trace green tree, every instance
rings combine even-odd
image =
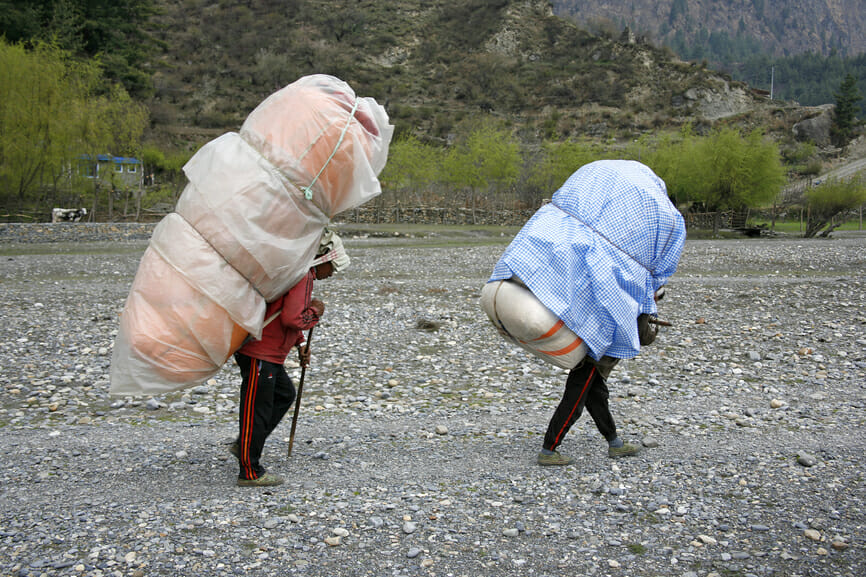
[[[582,166],[603,157],[603,153],[599,146],[588,140],[570,141],[560,142],[547,142],[543,144],[541,159],[530,168],[527,185],[530,189],[537,190],[548,197],[554,193],[572,174]]]
[[[652,138],[645,136],[641,137],[629,151],[629,156],[633,159],[642,162],[651,168],[666,184],[668,194],[677,206],[692,199],[688,176],[688,165],[684,160],[692,149],[697,138],[693,133],[691,125],[687,125],[677,133],[664,133]]]
[[[775,143],[766,139],[761,131],[757,130],[744,137],[736,130],[731,128],[724,128],[713,131],[708,137],[698,139],[683,150],[682,168],[686,169],[679,175],[694,199],[703,202],[708,210],[740,209],[757,206],[772,201],[778,193],[785,181],[785,174],[778,147]]]
[[[457,143],[447,153],[443,163],[444,181],[467,191],[469,196],[469,205],[472,211],[473,224],[477,222],[476,212],[479,192],[485,194],[484,201],[491,201],[490,194],[507,189],[517,182],[521,165],[521,157],[518,144],[510,132],[497,126],[491,121],[482,121],[479,126],[471,131],[465,141]]]
[[[82,157],[93,159],[99,154],[131,155],[136,152],[147,120],[146,108],[132,100],[118,84],[105,93],[100,69],[95,63],[76,61],[66,52],[52,45],[37,42],[33,50],[28,50],[21,44],[8,44],[0,40],[0,201],[11,212],[25,207],[47,209],[46,204],[52,204],[59,187],[68,185],[75,176],[77,165]]]
[[[110,92],[89,97],[77,107],[79,114],[73,127],[73,149],[70,153],[83,153],[92,158],[108,153],[113,155],[138,156],[141,150],[141,139],[148,120],[147,109],[142,105],[132,100],[120,85],[114,85]],[[120,185],[114,172],[110,172],[106,178],[91,179],[93,199],[91,214],[95,219],[102,192],[107,195],[109,220],[113,219],[113,203],[114,193]],[[135,190],[136,208],[135,219],[140,217],[142,187],[138,186]],[[107,185],[103,190],[103,184]]]
[[[414,196],[414,200],[417,205],[423,204],[425,192],[435,180],[439,173],[443,155],[441,148],[422,143],[414,135],[396,140],[390,147],[388,161],[380,177],[384,189],[396,193],[406,193]]]
[[[38,35],[40,31],[40,11],[41,7],[39,2],[24,2],[17,0],[0,0],[0,35],[10,42],[17,42],[29,39]]]
[[[76,84],[67,76],[61,52],[52,46],[42,45],[30,53],[20,44],[10,45],[0,40],[0,200],[10,213],[21,208],[47,175],[58,170],[67,155],[71,132],[64,103],[76,98]]]
[[[121,82],[128,92],[144,98],[152,93],[150,74],[143,66],[156,47],[156,41],[147,33],[144,24],[155,12],[155,0],[35,0],[26,2],[19,0],[0,0],[0,37],[4,36],[8,42],[49,42],[77,57],[98,58],[104,78],[110,82]]]
[[[859,124],[857,117],[857,104],[862,98],[857,87],[856,80],[853,75],[847,74],[835,96],[836,102],[831,132],[835,143],[840,146],[844,146],[851,140],[857,129]]]
[[[839,215],[866,203],[866,180],[861,177],[848,180],[829,179],[811,188],[805,195],[805,201],[808,211],[808,220],[804,237],[809,238],[818,235],[827,236],[839,225],[833,221]]]

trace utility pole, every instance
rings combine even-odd
[[[771,102],[773,100],[774,90],[774,67],[775,69],[774,65],[771,69],[771,81],[770,94],[770,98]]]

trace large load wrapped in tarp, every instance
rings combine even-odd
[[[588,349],[582,339],[575,334],[534,296],[519,279],[513,277],[507,280],[499,280],[487,283],[482,289],[480,302],[483,309],[499,332],[505,337],[545,361],[561,368],[570,369],[577,365],[586,355]]]
[[[636,319],[641,314],[655,315],[657,311],[654,295],[676,270],[685,240],[685,228],[682,216],[668,197],[665,184],[652,170],[639,162],[622,160],[603,160],[590,163],[577,170],[551,198],[551,202],[541,207],[517,234],[495,266],[488,283],[507,281],[525,286],[532,295],[515,293],[510,305],[533,307],[532,300],[537,300],[549,312],[534,330],[516,326],[504,327],[501,319],[491,313],[490,301],[495,294],[494,286],[483,290],[482,306],[501,333],[546,361],[568,368],[583,356],[570,350],[570,355],[550,355],[550,342],[543,348],[518,334],[529,337],[541,327],[561,321],[568,332],[560,334],[558,344],[577,337],[586,348],[585,352],[597,360],[606,355],[617,358],[633,358],[641,350]],[[520,323],[519,315],[513,312],[508,316],[513,323]]]
[[[371,98],[358,98],[347,83],[329,75],[306,76],[266,98],[246,119],[239,133],[227,133],[203,146],[183,168],[189,181],[173,212],[157,225],[139,267],[121,315],[112,357],[110,393],[115,394],[159,394],[197,384],[214,375],[249,334],[260,339],[266,304],[284,294],[305,275],[311,266],[324,229],[334,215],[361,205],[381,192],[378,176],[385,164],[393,128],[384,109]]]

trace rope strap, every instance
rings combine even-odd
[[[358,106],[358,99],[356,98],[352,109],[346,123],[334,148],[334,149],[318,173],[309,185],[301,188],[307,200],[311,200],[313,195],[312,187],[317,181],[329,163],[336,154],[344,139]]]

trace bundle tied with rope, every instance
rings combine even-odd
[[[302,78],[268,97],[249,115],[238,133],[227,133],[203,146],[183,168],[189,181],[174,210],[157,225],[141,261],[122,312],[112,357],[110,393],[130,395],[159,394],[195,385],[213,376],[248,335],[260,339],[266,304],[280,297],[300,280],[314,262],[326,226],[335,215],[358,206],[381,193],[378,175],[385,165],[393,128],[384,109],[372,99],[357,97],[349,85],[333,76],[313,75]]]
[[[586,354],[599,361],[602,357],[633,358],[643,344],[638,323],[655,328],[666,323],[658,320],[656,298],[677,267],[685,239],[684,219],[668,198],[664,182],[645,165],[635,161],[605,160],[587,164],[575,172],[552,197],[551,202],[540,208],[519,232],[494,267],[493,273],[482,291],[481,306],[501,334],[543,360],[564,368],[573,368]]]

